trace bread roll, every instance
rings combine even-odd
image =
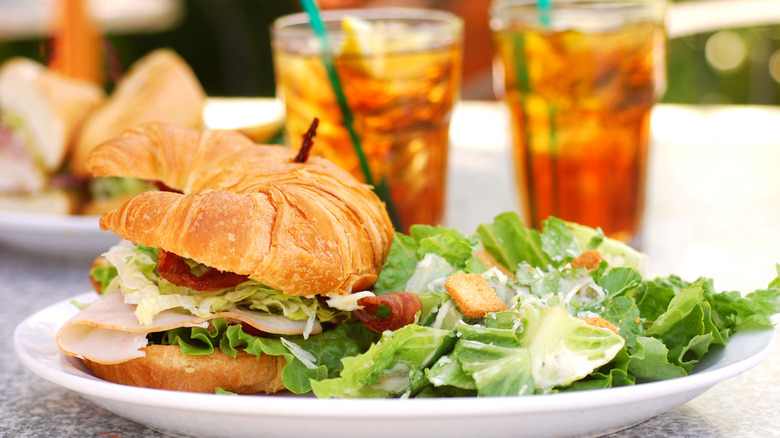
[[[392,242],[393,229],[384,205],[370,188],[325,159],[310,157],[306,163],[294,163],[295,152],[284,147],[256,145],[243,135],[229,131],[190,130],[154,123],[131,129],[118,139],[102,144],[88,158],[88,169],[96,176],[120,176],[156,180],[183,192],[146,192],[100,218],[101,228],[111,230],[123,238],[139,244],[160,248],[217,269],[241,274],[290,295],[345,294],[368,288],[375,282]]]
[[[187,63],[171,49],[158,49],[143,57],[133,64],[107,101],[87,120],[79,134],[71,163],[72,171],[78,176],[85,178],[90,176],[86,166],[86,160],[90,151],[103,142],[119,136],[125,130],[140,124],[154,121],[187,128],[199,128],[202,123],[202,113],[206,95],[196,76]]]
[[[281,356],[263,355],[259,358],[243,351],[238,351],[235,359],[217,350],[208,355],[184,355],[177,345],[149,345],[143,349],[146,355],[123,363],[104,365],[84,359],[84,362],[99,378],[116,383],[151,388],[181,391],[212,393],[218,388],[239,394],[274,393],[284,389],[281,380],[281,372],[287,361]]]

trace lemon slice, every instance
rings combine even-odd
[[[376,52],[378,48],[377,46],[381,45],[381,39],[374,29],[374,26],[368,21],[355,17],[349,16],[344,16],[341,21],[342,29],[345,35],[341,53],[347,55],[358,55],[367,56]]]
[[[353,58],[358,57],[358,63],[365,72],[378,79],[396,79],[413,77],[421,75],[426,69],[433,65],[435,58],[424,52],[432,46],[434,35],[429,35],[412,29],[408,26],[401,22],[383,21],[373,22],[352,16],[344,16],[341,23],[345,37],[341,47],[341,56]]]
[[[285,118],[285,110],[281,102],[275,99],[251,98],[208,98],[204,106],[203,113],[204,126],[209,129],[217,129],[234,130],[244,134],[257,143],[265,143],[273,139],[283,127]]]

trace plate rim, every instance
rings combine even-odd
[[[73,232],[81,232],[87,234],[91,234],[106,233],[99,226],[99,222],[100,216],[70,215],[58,215],[21,212],[2,210],[0,213],[0,232],[4,228],[14,227],[14,231],[24,230],[31,231],[49,231],[59,233],[64,231]]]
[[[97,398],[148,407],[164,407],[198,413],[241,415],[256,414],[261,408],[264,415],[274,415],[280,418],[299,418],[304,411],[311,418],[340,416],[343,420],[358,417],[379,419],[406,418],[445,418],[464,414],[486,416],[501,416],[509,414],[533,414],[548,413],[614,406],[616,399],[623,403],[651,400],[698,389],[702,392],[719,383],[751,369],[767,358],[776,344],[777,328],[756,331],[732,333],[729,343],[746,335],[756,336],[764,344],[753,354],[718,368],[712,369],[719,361],[707,368],[684,377],[623,387],[515,397],[468,397],[401,399],[366,398],[352,399],[325,399],[287,394],[238,396],[174,391],[128,386],[105,381],[85,372],[83,368],[72,364],[79,360],[57,351],[59,362],[66,360],[84,375],[73,374],[61,367],[53,367],[41,362],[23,346],[21,337],[24,330],[35,324],[46,323],[40,318],[49,312],[53,312],[76,301],[84,302],[97,297],[94,292],[85,292],[45,307],[30,315],[16,326],[13,336],[13,350],[22,364],[36,375],[61,387],[76,392],[89,399]],[[55,323],[55,332],[63,322]],[[52,337],[51,342],[56,348],[56,341]],[[73,315],[78,312],[74,305]]]

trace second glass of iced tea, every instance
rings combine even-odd
[[[446,187],[449,124],[454,103],[459,96],[462,43],[462,20],[444,11],[396,8],[369,9],[323,11],[322,17],[328,31],[330,55],[353,118],[352,125],[359,139],[375,183],[385,181],[398,220],[395,226],[405,233],[412,224],[438,225],[443,219]],[[347,129],[322,58],[323,48],[311,30],[306,14],[295,14],[277,19],[271,30],[278,96],[284,99],[286,111],[286,138],[291,147],[297,145],[316,116],[320,121],[312,153],[326,157],[365,182],[364,173]]]
[[[665,3],[660,0],[557,0],[550,2],[551,9],[540,7],[535,0],[496,0],[491,7],[491,24],[498,61],[496,66],[511,117],[516,180],[523,216],[529,225],[537,227],[550,215],[602,229],[606,235],[637,244],[644,210],[645,189],[651,109],[665,89],[665,30],[663,22]]]

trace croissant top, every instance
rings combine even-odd
[[[159,248],[217,269],[243,275],[290,295],[314,295],[345,294],[366,289],[373,285],[389,250],[394,231],[384,205],[371,189],[334,164],[322,158],[311,157],[304,163],[294,162],[295,152],[280,146],[257,145],[241,134],[232,131],[194,130],[153,123],[127,130],[122,136],[97,147],[88,157],[87,168],[95,176],[124,176],[158,181],[181,192],[153,191],[140,194],[117,209],[101,216],[100,226],[138,244]]]

